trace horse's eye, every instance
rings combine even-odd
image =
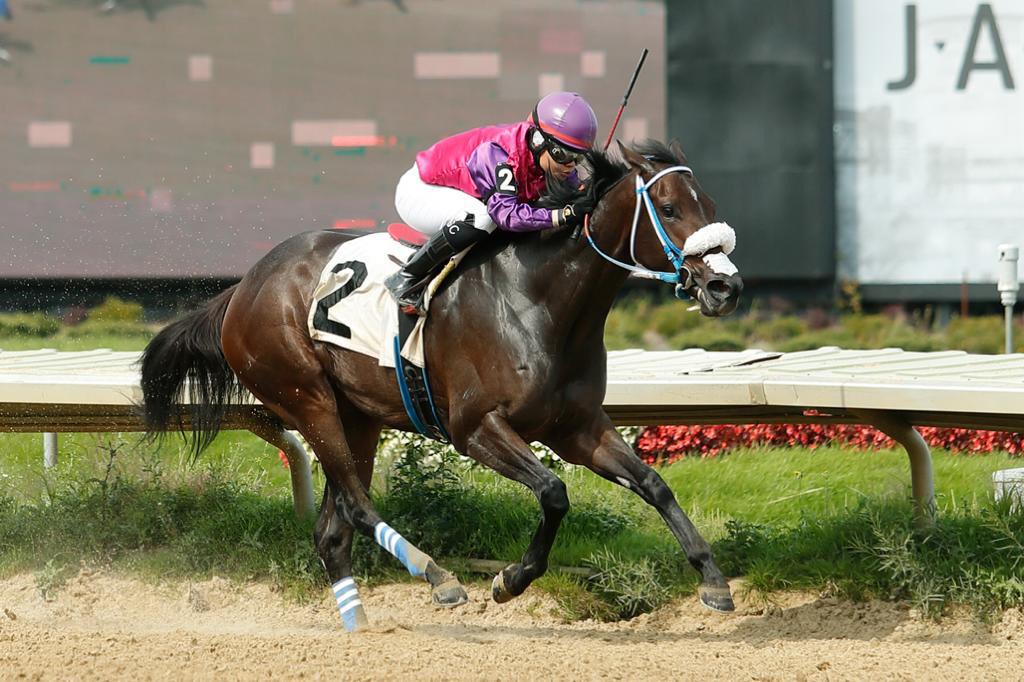
[[[666,204],[661,207],[662,214],[666,218],[671,218],[675,215],[674,211],[674,207],[670,204]]]

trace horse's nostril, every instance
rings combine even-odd
[[[710,279],[705,286],[709,295],[716,300],[723,302],[738,299],[739,296],[743,289],[743,282],[739,277],[731,276],[724,276]]]
[[[713,279],[707,283],[707,289],[717,298],[726,298],[732,294],[733,289],[727,281],[723,279]]]

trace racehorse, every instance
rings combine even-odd
[[[743,283],[727,256],[736,237],[725,223],[714,223],[716,205],[698,184],[679,145],[649,141],[632,147],[618,144],[620,160],[597,150],[586,155],[591,176],[580,190],[552,189],[540,201],[553,207],[588,197],[592,208],[585,240],[562,229],[525,234],[497,233],[470,251],[432,300],[424,331],[426,360],[437,413],[457,451],[530,488],[542,508],[542,519],[524,556],[495,575],[491,594],[496,603],[516,597],[546,571],[549,552],[569,504],[565,484],[538,460],[528,443],[539,440],[568,463],[582,465],[635,493],[658,510],[702,579],[698,597],[711,610],[733,611],[730,589],[704,540],[659,475],[635,456],[602,408],[606,382],[605,320],[617,294],[631,272],[676,284],[676,295],[689,294],[707,317],[727,314],[735,308]],[[312,340],[306,323],[319,275],[336,247],[351,236],[329,229],[296,235],[272,249],[233,287],[213,298],[205,307],[166,327],[148,345],[141,360],[144,407],[150,433],[171,427],[186,379],[190,386],[194,444],[199,449],[211,443],[230,400],[245,387],[285,424],[303,434],[321,463],[327,481],[314,533],[315,546],[333,585],[345,626],[352,631],[367,623],[350,571],[353,529],[372,537],[430,585],[435,603],[455,607],[468,599],[457,579],[395,531],[377,513],[368,494],[381,428],[412,430],[393,369],[378,366],[378,359]],[[733,238],[703,239],[709,232]]]

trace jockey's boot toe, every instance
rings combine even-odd
[[[422,317],[426,315],[424,304],[424,289],[419,290],[408,293],[397,300],[401,312],[408,315],[414,315]]]
[[[406,272],[403,268],[386,278],[385,285],[395,300],[402,305],[409,297],[409,293],[413,289],[419,278]]]
[[[385,280],[385,285],[403,313],[422,316],[424,313],[422,309],[423,297],[421,284],[423,278],[407,273],[404,269],[396,272]]]

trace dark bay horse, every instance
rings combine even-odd
[[[605,319],[632,267],[671,282],[698,301],[705,316],[725,315],[735,308],[743,283],[723,252],[732,249],[721,240],[700,244],[702,227],[732,229],[715,221],[715,204],[695,180],[678,145],[648,142],[633,148],[618,145],[623,162],[597,151],[587,155],[591,173],[586,187],[575,192],[555,191],[541,201],[557,207],[572,199],[589,198],[593,207],[587,239],[572,239],[565,230],[523,234],[497,233],[471,251],[434,298],[424,327],[426,356],[437,412],[457,451],[532,489],[542,509],[542,519],[524,556],[495,575],[491,593],[497,603],[519,595],[546,570],[549,552],[569,504],[564,483],[540,463],[528,443],[539,440],[568,462],[584,466],[635,493],[659,511],[701,579],[701,602],[718,612],[734,610],[730,590],[707,545],[659,475],[640,460],[620,436],[602,408],[606,382]],[[213,439],[228,401],[244,388],[310,443],[328,479],[313,538],[337,597],[343,623],[352,631],[367,621],[350,574],[353,529],[375,538],[414,574],[430,581],[434,602],[448,607],[468,599],[457,579],[395,531],[376,513],[368,493],[381,428],[414,430],[401,399],[394,370],[379,366],[377,359],[310,339],[306,323],[315,285],[333,250],[350,236],[335,230],[300,234],[275,247],[234,286],[197,311],[162,330],[146,348],[141,368],[147,422],[153,432],[173,426],[183,385],[189,381],[195,443],[201,448]]]

